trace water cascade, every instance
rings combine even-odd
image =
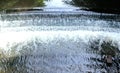
[[[97,73],[106,72],[108,71],[106,69],[101,67],[102,63],[96,60],[93,60],[101,57],[100,52],[100,48],[94,49],[93,49],[89,46],[91,46],[90,41],[94,41],[98,39],[99,39],[100,43],[94,45],[100,47],[101,47],[101,43],[104,41],[111,41],[117,43],[119,49],[120,43],[120,19],[119,21],[120,16],[119,15],[111,14],[104,14],[80,10],[79,11],[77,7],[69,8],[70,7],[64,8],[68,5],[64,4],[61,0],[53,0],[51,1],[45,1],[47,5],[46,6],[43,10],[44,11],[28,11],[16,13],[6,14],[1,14],[0,17],[0,69],[0,73],[20,73],[18,72],[25,73],[80,73],[93,72]],[[56,1],[59,1],[60,6],[54,6],[54,1],[56,4]],[[50,3],[52,2],[53,4]]]

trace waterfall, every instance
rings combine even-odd
[[[115,45],[119,51],[120,43],[120,28],[119,15],[109,14],[103,14],[92,12],[80,10],[77,11],[76,7],[72,8],[69,8],[69,4],[68,6],[61,0],[49,0],[51,1],[46,1],[46,7],[42,9],[44,10],[42,11],[32,11],[16,13],[6,14],[1,14],[0,17],[0,28],[1,26],[0,33],[0,72],[5,73],[20,73],[18,72],[25,73],[81,73],[92,72],[99,73],[108,71],[105,69],[100,66],[104,64],[97,60],[102,58],[101,57],[101,50],[103,41],[112,41],[113,48]],[[95,41],[98,40],[97,42]],[[92,45],[91,43],[92,40]],[[93,48],[90,47],[92,46]],[[96,48],[97,45],[97,50]]]

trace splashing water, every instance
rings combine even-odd
[[[26,13],[26,12],[21,13],[17,14],[2,14],[0,18],[0,27],[1,25],[0,34],[0,59],[1,57],[0,64],[0,73],[20,73],[18,72],[25,73],[78,73],[78,72],[82,73],[89,72],[93,72],[97,73],[106,72],[106,70],[104,71],[103,72],[104,68],[102,68],[98,67],[98,63],[101,64],[100,62],[94,61],[90,59],[93,58],[99,58],[100,56],[99,51],[98,49],[95,53],[90,47],[89,40],[93,39],[94,40],[98,39],[103,40],[111,40],[117,43],[119,48],[120,42],[120,37],[119,39],[120,33],[119,29],[120,27],[119,16],[114,15],[110,14],[104,14],[102,15],[98,13],[89,12],[85,11],[64,11],[64,8],[63,10],[64,12],[55,11],[55,12],[45,9],[45,11],[41,12],[42,11],[34,12],[36,11]],[[52,2],[54,5],[54,0]],[[58,5],[61,7],[63,6]],[[98,46],[100,46],[99,43]]]

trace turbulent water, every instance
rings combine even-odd
[[[103,63],[92,60],[92,58],[98,58],[100,57],[99,50],[94,50],[90,48],[90,40],[94,40],[98,39],[103,40],[111,40],[115,42],[119,45],[120,45],[120,19],[119,21],[120,16],[119,15],[109,14],[103,14],[85,11],[78,10],[78,8],[63,8],[61,9],[62,6],[58,5],[61,7],[57,8],[46,8],[42,10],[44,11],[29,11],[20,13],[8,14],[1,14],[0,17],[0,27],[1,25],[0,32],[0,59],[1,57],[0,64],[0,73],[82,73],[93,72],[97,73],[106,72],[108,71],[104,68],[102,68],[98,65],[100,65]]]

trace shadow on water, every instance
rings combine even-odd
[[[103,39],[93,39],[95,40],[91,39],[90,38],[89,45],[90,46],[89,50],[90,48],[89,53],[90,51],[97,54],[97,56],[93,58],[89,59],[93,61],[91,62],[95,62],[93,65],[93,66],[95,69],[99,69],[102,71],[100,72],[113,73],[119,73],[120,71],[120,60],[119,56],[120,58],[120,53],[119,46],[117,41],[114,41],[110,39],[105,39],[107,38]],[[108,56],[112,56],[112,63],[107,63],[107,58]],[[92,67],[92,64],[91,66],[87,65],[89,66],[87,67]],[[112,65],[109,65],[110,64]]]

